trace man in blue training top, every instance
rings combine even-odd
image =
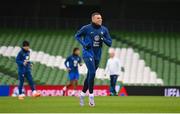
[[[102,18],[100,13],[96,12],[92,14],[91,17],[92,22],[89,24],[82,27],[75,35],[75,37],[78,41],[83,47],[83,58],[88,70],[87,76],[85,80],[82,92],[80,94],[80,105],[83,106],[84,106],[84,97],[87,90],[89,89],[89,106],[95,106],[94,97],[93,91],[95,74],[99,64],[101,58],[102,48],[103,43],[104,43],[108,46],[111,46],[112,42],[108,29],[102,25]]]
[[[69,77],[70,83],[66,83],[68,84],[63,88],[63,96],[65,96],[66,91],[69,87],[73,86],[73,90],[74,89],[72,93],[72,97],[73,96],[75,95],[78,83],[79,76],[78,65],[79,63],[80,67],[82,65],[81,61],[81,57],[79,56],[80,54],[80,49],[78,48],[74,48],[73,50],[73,54],[68,57],[67,58],[65,61],[65,63],[64,63],[66,67],[69,74]]]
[[[33,97],[38,97],[40,96],[40,92],[39,94],[35,89],[35,86],[33,81],[31,71],[32,63],[30,61],[30,53],[29,49],[30,51],[29,42],[27,41],[23,41],[22,47],[21,51],[18,54],[16,58],[16,62],[18,67],[18,74],[19,84],[18,88],[19,90],[19,94],[18,99],[23,100],[24,98],[24,94],[23,96],[22,90],[24,82],[24,81],[25,76],[28,82],[29,82],[30,88],[31,88]]]

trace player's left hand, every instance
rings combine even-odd
[[[104,37],[101,33],[99,36],[102,41],[104,40]]]
[[[24,60],[23,64],[24,64],[25,67],[27,65],[29,61],[28,60]]]
[[[71,69],[69,68],[66,69],[69,73]]]

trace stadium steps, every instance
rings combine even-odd
[[[146,32],[141,33],[135,32],[130,33],[128,32],[121,32],[117,31],[119,32],[114,32],[113,38],[113,47],[125,48],[132,47],[135,51],[139,53],[141,58],[143,58],[148,66],[150,66],[152,70],[157,72],[158,76],[163,79],[166,85],[180,85],[179,72],[180,59],[180,55],[178,49],[180,49],[180,38],[179,40],[180,35],[175,33],[170,34],[158,33],[152,32],[154,33]],[[0,30],[2,34],[0,36],[0,46],[20,46],[22,41],[26,39],[30,41],[32,49],[36,51],[42,51],[51,55],[61,55],[64,59],[72,53],[72,47],[81,47],[75,39],[74,41],[74,36],[73,32],[65,31],[59,30],[61,31],[39,30]],[[45,74],[46,66],[39,63],[34,63],[33,75],[38,84],[42,84],[46,81],[48,81],[44,84],[52,84],[56,85],[61,84],[65,84],[67,73],[62,70],[54,70],[57,68],[48,68],[53,71],[48,71],[49,77]],[[16,66],[13,59],[11,63],[9,59],[5,59],[2,61],[0,61],[0,64],[3,63],[3,67],[7,72],[11,74],[16,72]],[[107,52],[108,48],[107,46],[103,46],[102,59],[100,63],[100,67],[103,68],[105,67],[108,56]],[[108,82],[97,79],[96,84],[107,84]],[[79,83],[83,84],[84,76],[81,77]],[[50,74],[56,74],[55,75]]]
[[[35,63],[34,62],[33,67],[32,73],[35,83],[39,85],[45,84],[48,85],[64,85],[66,84],[68,75],[66,71],[61,70],[57,68],[54,68],[48,67],[39,63]],[[0,85],[16,85],[18,84],[18,80],[17,67],[15,61],[15,59],[11,57],[11,58],[0,56],[0,63],[1,81]],[[83,84],[85,77],[86,76],[82,75],[80,77],[79,83],[82,84]],[[99,79],[96,79],[95,84],[97,85],[101,85],[102,83],[103,82]],[[3,74],[5,75],[2,75]],[[26,83],[27,85],[27,82]]]
[[[179,39],[171,36],[167,37],[159,36],[159,38],[154,38],[154,37],[150,35],[148,36],[144,35],[143,37],[141,36],[139,37],[142,37],[140,42],[138,39],[140,38],[135,36],[137,35],[131,37],[127,37],[127,35],[124,39],[123,35],[121,36],[120,34],[122,33],[118,33],[118,35],[114,35],[115,39],[117,39],[122,42],[125,43],[134,48],[137,48],[145,51],[157,56],[159,56],[167,60],[172,61],[176,63],[179,63],[180,59],[177,59],[176,54],[177,50],[176,46],[177,48],[176,40]],[[159,44],[159,45],[157,44],[158,42]],[[132,40],[133,39],[135,40]],[[160,51],[157,51],[158,50]]]
[[[1,71],[0,74],[0,85],[17,85],[18,83],[17,79],[14,78],[6,74],[3,74]]]
[[[153,34],[147,34],[143,33],[140,35],[138,35],[134,33],[128,33],[124,34],[120,32],[119,33],[115,33],[114,38],[119,41],[123,43],[128,45],[128,47],[132,47],[138,52],[139,52],[141,58],[143,58],[146,62],[146,64],[152,68],[152,70],[156,71],[159,77],[163,79],[165,83],[165,85],[178,85],[180,84],[178,80],[177,82],[176,80],[178,77],[178,72],[177,67],[180,63],[180,59],[179,58],[180,54],[178,52],[178,48],[180,43],[179,40],[179,35],[173,35]]]

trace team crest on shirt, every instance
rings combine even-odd
[[[96,35],[94,38],[95,41],[99,41],[100,39],[99,35]]]

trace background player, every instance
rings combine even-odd
[[[120,61],[119,59],[115,57],[115,50],[112,48],[110,48],[109,51],[109,55],[110,57],[107,62],[105,70],[107,76],[108,74],[110,77],[110,95],[113,96],[117,96],[117,93],[115,88],[118,76],[120,75],[121,70],[124,71],[124,68],[121,66]]]
[[[66,90],[71,86],[73,86],[73,90],[74,89],[72,93],[72,97],[73,96],[75,95],[78,83],[79,76],[78,65],[79,63],[80,67],[82,65],[81,61],[81,57],[79,56],[80,54],[80,49],[78,48],[74,48],[73,50],[73,54],[68,57],[67,58],[65,61],[65,63],[64,63],[66,67],[69,74],[68,73],[69,77],[68,77],[70,81],[71,82],[67,83],[67,84],[63,89],[63,94],[65,97]]]
[[[20,52],[18,54],[16,58],[16,62],[18,67],[18,71],[19,87],[18,85],[19,93],[19,97],[17,98],[21,99],[19,100],[24,99],[24,95],[22,94],[22,90],[24,82],[24,81],[25,76],[31,88],[33,97],[38,97],[40,96],[40,92],[39,94],[35,89],[35,86],[33,81],[31,71],[32,63],[30,61],[30,53],[29,49],[30,51],[29,42],[27,41],[23,41],[22,48]]]
[[[93,91],[95,74],[100,62],[102,50],[102,45],[104,42],[107,46],[111,46],[112,42],[108,29],[106,27],[102,26],[102,18],[100,13],[96,12],[92,14],[91,17],[92,22],[89,24],[84,26],[76,33],[75,37],[83,47],[83,58],[88,70],[87,76],[85,80],[82,92],[80,94],[80,105],[83,106],[84,104],[84,97],[87,90],[89,89],[89,105],[91,106],[95,106],[94,97]]]

